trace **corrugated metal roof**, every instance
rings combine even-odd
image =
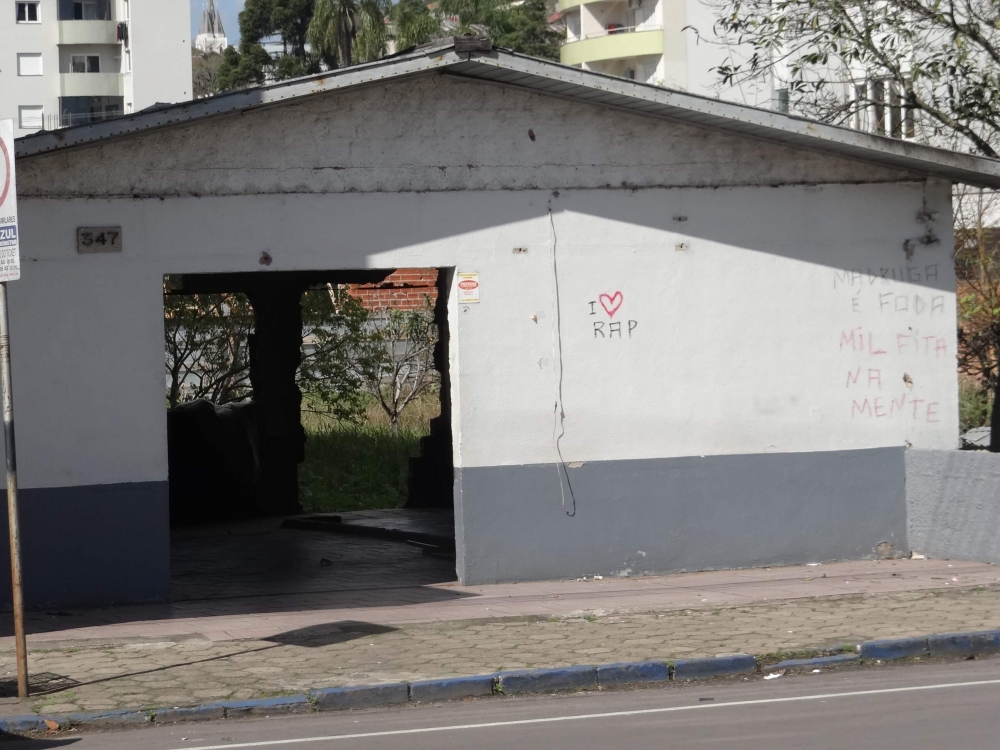
[[[488,52],[456,53],[451,43],[331,72],[140,112],[111,120],[23,137],[16,142],[16,155],[21,158],[230,113],[271,106],[340,89],[436,72],[537,90],[550,95],[620,108],[815,150],[897,167],[916,173],[984,187],[1000,188],[1000,160],[960,153],[817,122],[798,117],[603,75],[497,49]]]

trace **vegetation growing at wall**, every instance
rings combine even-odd
[[[955,261],[958,280],[957,298],[958,314],[958,365],[964,381],[960,398],[960,417],[963,429],[981,426],[988,422],[1000,383],[1000,229],[986,225],[1000,206],[1000,200],[995,193],[960,186],[956,189],[955,210]]]

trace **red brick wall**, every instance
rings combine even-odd
[[[357,284],[345,285],[351,295],[360,300],[365,307],[370,310],[393,308],[406,310],[423,309],[428,303],[433,306],[437,298],[437,277],[438,273],[436,269],[399,269],[378,284]]]

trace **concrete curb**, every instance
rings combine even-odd
[[[846,653],[828,656],[811,658],[786,660],[764,667],[766,669],[792,669],[819,668],[859,662],[861,658],[860,654],[852,654]]]
[[[679,660],[674,665],[671,676],[672,680],[690,680],[749,673],[756,671],[757,667],[756,657],[744,654],[734,654],[710,658],[702,658]]]
[[[92,711],[65,715],[27,715],[0,717],[0,736],[53,732],[71,727],[86,729],[211,720],[366,708],[416,702],[451,700],[494,695],[602,688],[628,684],[681,681],[750,674],[760,668],[756,657],[746,654],[731,654],[715,657],[679,660],[674,662],[660,660],[506,671],[492,674],[369,685],[314,689],[305,694],[241,701],[219,701],[197,706],[139,710]],[[1000,653],[1000,630],[960,633],[934,634],[922,637],[872,640],[857,645],[857,654],[846,653],[814,658],[786,660],[766,667],[787,669],[826,667],[868,661],[884,661],[916,656],[965,656]]]
[[[587,666],[572,666],[563,668],[519,670],[501,672],[497,675],[496,692],[507,695],[519,693],[598,688],[598,668]]]
[[[421,702],[462,699],[470,697],[481,697],[493,695],[495,691],[495,684],[498,676],[494,674],[482,675],[454,678],[420,680],[410,683],[410,700]]]
[[[891,660],[915,656],[924,656],[928,654],[927,637],[915,638],[882,639],[870,641],[860,644],[859,651],[863,660]]]

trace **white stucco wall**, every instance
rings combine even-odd
[[[557,461],[553,406],[557,402],[561,334],[565,461],[823,450],[902,445],[954,448],[957,428],[954,277],[951,262],[949,186],[850,161],[515,91],[477,85],[478,108],[468,108],[468,83],[436,82],[436,117],[425,123],[406,110],[414,86],[368,89],[368,105],[337,98],[133,138],[25,161],[20,170],[24,278],[11,288],[11,316],[22,481],[27,488],[167,479],[161,291],[163,273],[259,271],[264,273],[325,268],[455,267],[480,272],[483,302],[467,309],[450,304],[456,466],[508,465]],[[76,255],[76,226],[121,225],[125,235],[122,255]],[[596,163],[580,164],[570,143],[547,138],[549,125],[573,115],[581,138],[592,140]],[[622,322],[622,338],[595,338],[594,323]],[[396,117],[373,120],[372,104],[392,102]],[[610,319],[599,298],[621,293],[621,305]],[[651,147],[634,153],[631,137],[644,134]],[[544,146],[535,152],[526,136],[530,126]],[[448,107],[464,108],[464,123],[448,118]],[[930,230],[940,242],[925,245],[916,240]],[[274,259],[265,272],[259,255],[266,250]],[[756,173],[765,187],[744,184]]]

